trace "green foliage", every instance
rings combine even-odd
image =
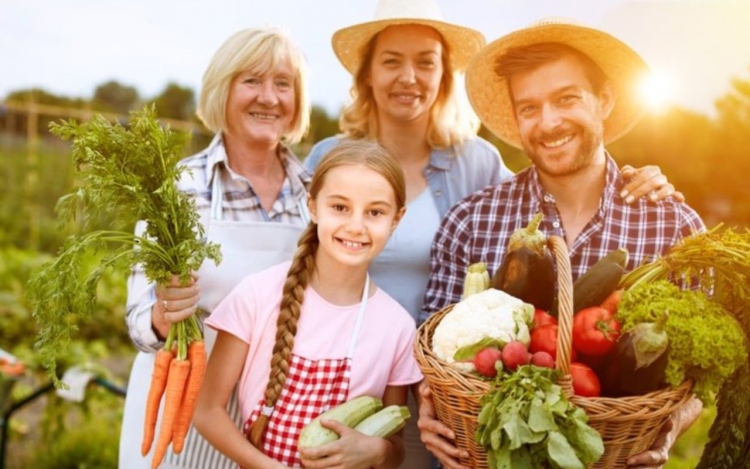
[[[117,468],[120,430],[120,425],[113,425],[113,422],[118,422],[122,419],[121,411],[122,403],[119,397],[101,395],[87,400],[85,405],[68,405],[60,406],[61,402],[55,402],[56,408],[62,409],[57,416],[60,420],[69,420],[62,430],[41,435],[44,441],[42,445],[43,451],[36,450],[28,451],[18,468],[53,469],[94,469]],[[50,396],[50,401],[61,401],[54,396]],[[88,393],[96,392],[95,388],[90,387]],[[77,407],[80,411],[74,411],[71,407]]]
[[[94,92],[92,103],[92,108],[98,111],[111,112],[122,114],[127,114],[136,107],[139,101],[139,94],[135,87],[124,85],[116,81],[112,80],[97,86]]]
[[[195,112],[195,96],[192,89],[180,86],[178,84],[170,82],[160,94],[154,98],[153,102],[159,116],[161,117],[188,121],[192,120]]]
[[[96,300],[97,286],[108,269],[128,271],[136,264],[141,264],[149,281],[166,282],[173,273],[187,280],[192,271],[196,271],[206,257],[218,262],[220,258],[219,246],[202,241],[203,233],[193,201],[188,195],[176,189],[176,181],[187,168],[177,165],[187,137],[160,126],[152,106],[132,114],[129,129],[98,116],[82,125],[72,121],[53,126],[53,132],[65,140],[73,140],[73,161],[84,175],[79,189],[61,198],[57,206],[61,222],[73,220],[82,211],[84,228],[88,227],[92,214],[105,211],[118,213],[114,230],[89,232],[78,236],[71,236],[55,258],[34,274],[28,283],[27,298],[39,327],[37,346],[42,363],[55,383],[60,385],[55,372],[57,355],[70,345],[72,332],[77,330],[76,319],[90,317]],[[82,262],[87,252],[103,253],[99,263],[92,271],[85,271]],[[124,231],[140,220],[146,222],[143,234],[135,235],[130,231]]]
[[[526,365],[511,373],[507,373],[496,379],[495,386],[480,400],[481,408],[478,418],[478,426],[475,438],[487,451],[489,467],[496,469],[534,469],[548,464],[556,469],[583,469],[600,458],[604,451],[603,441],[598,432],[588,425],[588,419],[584,411],[569,402],[559,385],[555,384],[558,373],[554,370]]]
[[[656,282],[640,283],[625,291],[618,306],[617,317],[622,323],[623,331],[631,330],[638,323],[655,322],[665,313],[669,314],[665,328],[669,339],[668,363],[666,371],[667,382],[675,388],[688,379],[694,382],[693,392],[705,403],[711,403],[714,395],[729,376],[748,359],[745,344],[745,337],[739,325],[733,317],[699,291],[682,290],[665,279]]]

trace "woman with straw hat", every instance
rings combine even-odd
[[[452,205],[467,195],[490,185],[496,185],[513,175],[503,162],[496,148],[476,135],[480,125],[460,88],[461,74],[472,58],[486,44],[483,35],[476,30],[446,22],[434,0],[379,0],[374,20],[353,25],[336,31],[332,38],[333,49],[342,64],[352,75],[351,103],[344,109],[340,118],[341,135],[325,139],[314,146],[303,164],[312,171],[324,155],[344,139],[376,139],[397,156],[404,170],[407,186],[407,212],[385,248],[371,266],[371,274],[381,287],[404,306],[417,321],[422,308],[429,271],[430,246],[442,218]],[[636,198],[660,188],[662,198],[674,190],[655,166],[641,172],[628,188]],[[428,468],[430,458],[418,438],[414,418],[405,429],[407,458],[402,468]]]

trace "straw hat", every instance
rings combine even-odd
[[[416,24],[432,27],[440,33],[450,49],[452,67],[456,70],[464,70],[471,59],[486,43],[484,36],[479,31],[445,22],[439,9],[434,0],[379,0],[377,7],[374,20],[341,29],[335,32],[332,38],[333,49],[341,63],[354,76],[359,69],[363,47],[379,32],[389,26],[396,25]]]
[[[548,42],[562,43],[580,50],[594,60],[614,84],[616,93],[616,103],[604,125],[604,143],[607,144],[621,137],[632,129],[643,115],[644,107],[638,96],[638,86],[641,78],[650,71],[644,61],[633,49],[614,37],[601,31],[573,23],[569,20],[554,18],[539,21],[526,28],[511,33],[492,42],[475,55],[466,72],[466,84],[469,100],[485,127],[502,140],[515,147],[521,148],[521,143],[506,80],[495,73],[496,60],[510,48]]]

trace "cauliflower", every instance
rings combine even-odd
[[[502,291],[495,289],[489,289],[470,296],[457,304],[444,316],[436,327],[433,335],[432,348],[437,357],[466,371],[471,371],[474,367],[469,363],[455,363],[454,355],[460,348],[475,344],[485,338],[495,339],[506,343],[516,340],[528,345],[530,341],[529,326],[533,319],[534,307]]]

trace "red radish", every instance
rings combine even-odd
[[[539,351],[532,354],[531,363],[532,365],[554,369],[556,365],[555,360],[549,353],[543,351]]]
[[[520,366],[529,364],[531,355],[528,352],[524,344],[518,341],[514,341],[506,344],[502,351],[502,360],[504,364],[509,370],[514,371]]]
[[[502,359],[502,353],[499,349],[492,347],[486,347],[479,351],[475,356],[473,360],[473,363],[478,372],[484,376],[491,377],[495,377],[497,373],[495,366],[497,361]]]

